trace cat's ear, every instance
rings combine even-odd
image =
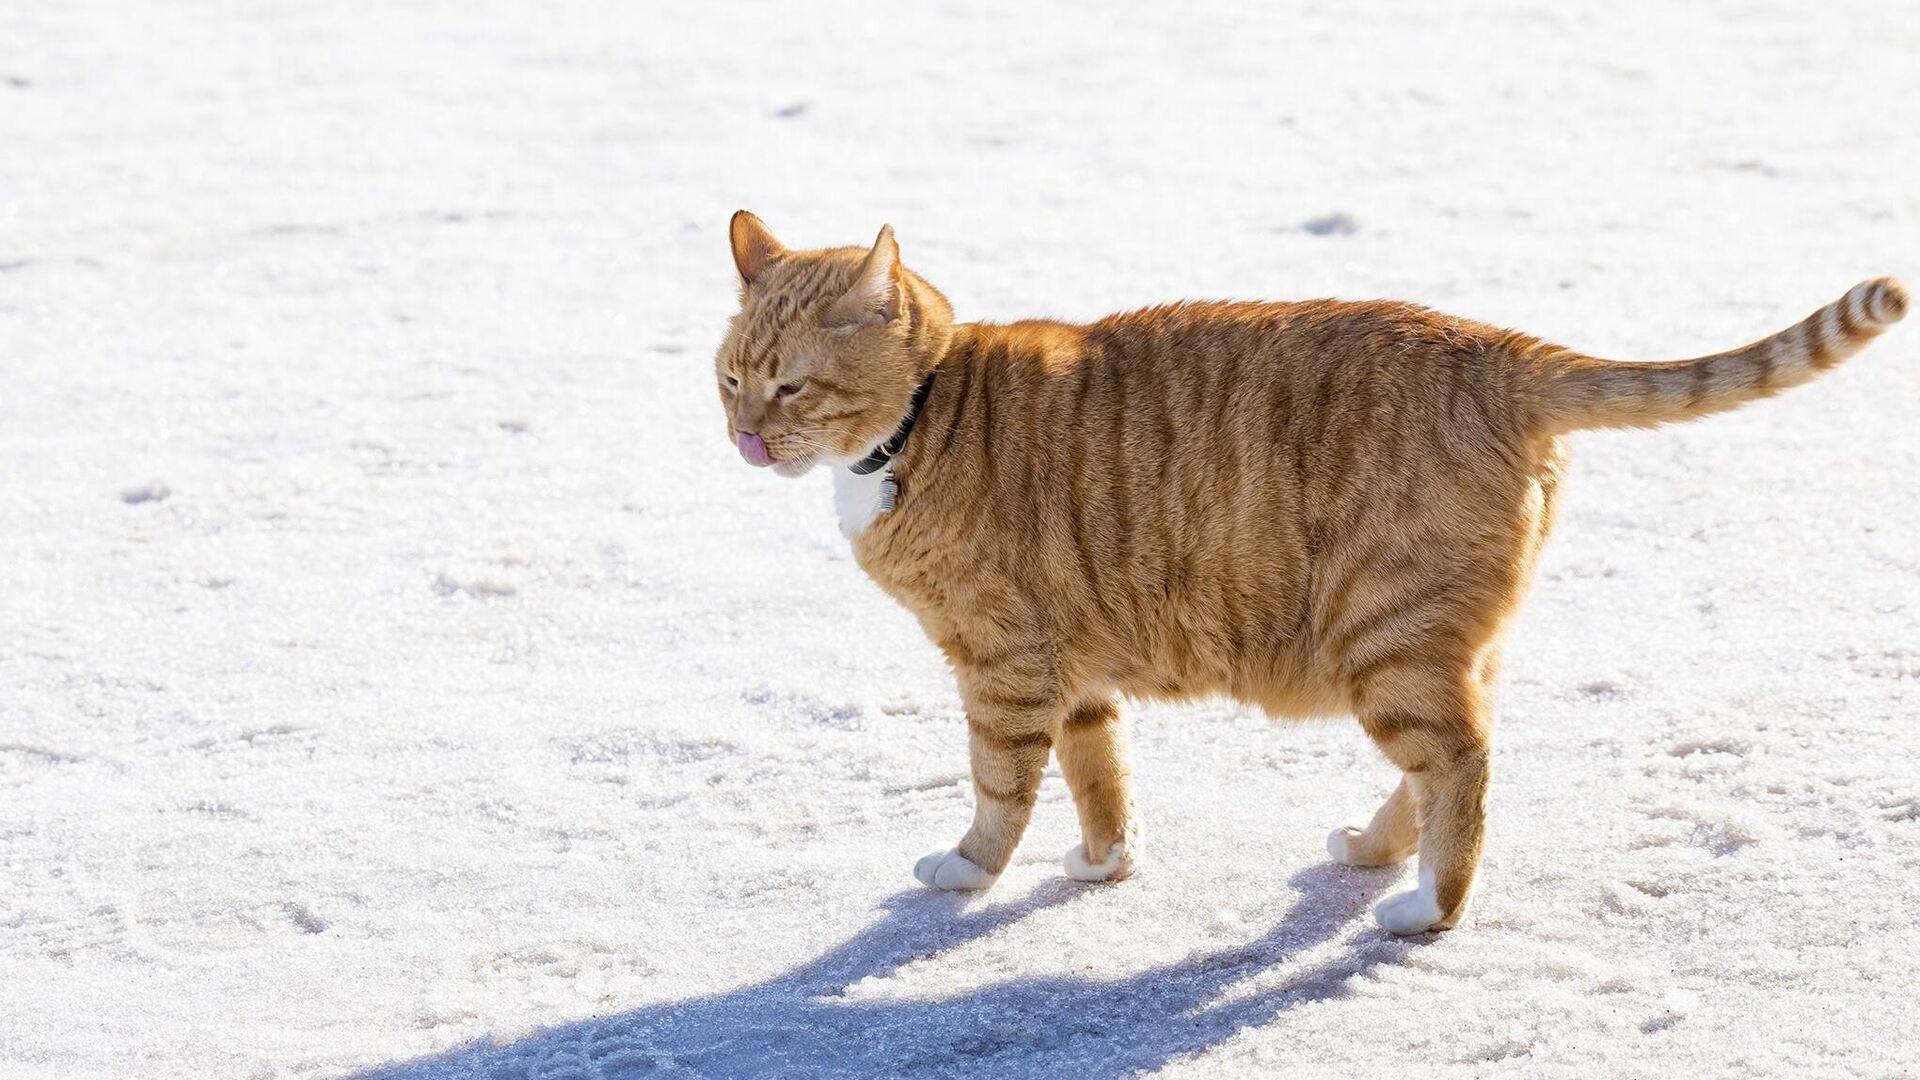
[[[743,282],[750,285],[764,274],[769,265],[788,250],[774,236],[764,222],[752,213],[742,209],[733,214],[730,226],[730,241],[736,266]]]
[[[829,310],[823,319],[823,325],[829,327],[876,326],[887,324],[900,316],[902,299],[901,272],[898,247],[891,226],[886,224],[880,231],[874,246],[864,260],[853,285]]]

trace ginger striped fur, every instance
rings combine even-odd
[[[1731,352],[1666,363],[1609,363],[1506,330],[1398,302],[1177,303],[1091,322],[956,323],[942,294],[903,266],[890,228],[871,247],[792,251],[743,210],[730,229],[743,303],[716,355],[716,378],[732,439],[786,474],[855,462],[895,431],[923,379],[935,382],[894,470],[898,507],[864,522],[851,541],[862,569],[912,613],[953,666],[968,721],[975,819],[953,849],[922,859],[915,873],[934,887],[984,888],[1005,868],[1027,824],[1049,753],[1057,758],[1078,810],[1083,841],[1066,859],[1074,877],[1122,879],[1138,851],[1121,701],[1228,695],[1280,718],[1351,713],[1404,778],[1370,823],[1328,837],[1336,859],[1385,865],[1419,852],[1420,888],[1382,902],[1375,914],[1389,931],[1411,933],[1452,927],[1466,908],[1484,837],[1492,693],[1502,634],[1524,595],[1556,511],[1572,430],[1657,425],[1716,413],[1810,380],[1852,354],[1905,314],[1907,296],[1893,280],[1866,281],[1792,328]]]

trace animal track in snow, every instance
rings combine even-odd
[[[207,753],[218,753],[281,745],[286,742],[317,738],[316,729],[288,724],[278,724],[264,727],[242,729],[229,733],[206,737],[189,744],[189,748]]]
[[[865,706],[857,702],[828,702],[798,694],[779,694],[769,687],[761,686],[748,691],[741,698],[749,704],[771,708],[786,706],[778,711],[804,720],[813,726],[843,731],[859,731],[864,729]]]
[[[434,592],[443,597],[466,596],[479,599],[490,599],[515,596],[518,591],[518,584],[498,578],[482,577],[462,580],[442,572],[436,574],[432,586]]]
[[[1603,558],[1589,558],[1550,572],[1547,576],[1550,581],[1573,579],[1613,578],[1621,573],[1620,569]]]
[[[307,904],[290,900],[281,902],[281,909],[291,923],[304,933],[317,934],[325,932],[330,926],[329,922],[317,914]]]
[[[146,503],[163,501],[170,497],[172,493],[168,485],[157,480],[123,489],[119,495],[120,500],[129,505],[138,505]]]
[[[19,744],[0,744],[0,760],[11,757],[24,762],[48,766],[80,763],[87,760],[84,756]]]
[[[1644,837],[1630,843],[1629,847],[1637,850],[1683,843],[1703,849],[1718,857],[1731,855],[1760,842],[1764,838],[1756,828],[1727,814],[1674,804],[1667,804],[1644,809],[1640,813],[1655,822],[1674,822],[1681,826],[1691,826],[1685,833],[1663,832]]]
[[[1303,221],[1298,227],[1301,231],[1314,236],[1340,236],[1351,235],[1359,231],[1360,226],[1356,219],[1344,212],[1336,212]]]
[[[1886,811],[1885,818],[1890,821],[1920,821],[1920,795],[1914,795],[1880,803],[1880,808]]]
[[[180,812],[220,820],[256,820],[256,815],[251,812],[227,802],[216,800],[203,799],[198,801],[181,805],[176,809]]]
[[[1669,748],[1667,752],[1672,757],[1683,758],[1701,754],[1725,754],[1739,756],[1744,756],[1751,750],[1752,744],[1747,740],[1731,736],[1713,736],[1680,741]]]
[[[42,776],[51,776],[58,770],[89,767],[103,768],[116,772],[124,772],[126,767],[121,763],[108,758],[17,743],[0,744],[0,784],[28,783]]]
[[[964,773],[945,773],[919,781],[910,783],[890,785],[882,789],[884,795],[897,796],[928,792],[958,793],[964,790],[963,786],[969,781],[969,775]]]
[[[1628,692],[1619,682],[1606,679],[1598,679],[1579,684],[1576,688],[1579,693],[1587,698],[1598,701],[1607,701],[1618,700],[1627,696]]]
[[[638,757],[673,764],[687,764],[705,761],[739,752],[738,746],[726,740],[705,736],[678,737],[637,728],[618,728],[588,735],[575,741],[560,743],[568,750],[571,763],[578,765],[601,764],[626,765]]]

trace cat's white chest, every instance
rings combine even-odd
[[[834,505],[842,533],[850,539],[864,531],[880,513],[883,484],[887,481],[890,470],[885,468],[863,475],[858,475],[841,466],[833,470]]]

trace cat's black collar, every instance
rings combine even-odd
[[[937,370],[930,372],[916,390],[908,411],[901,423],[892,436],[859,461],[849,466],[849,471],[856,475],[867,475],[886,467],[903,447],[931,390]]]

